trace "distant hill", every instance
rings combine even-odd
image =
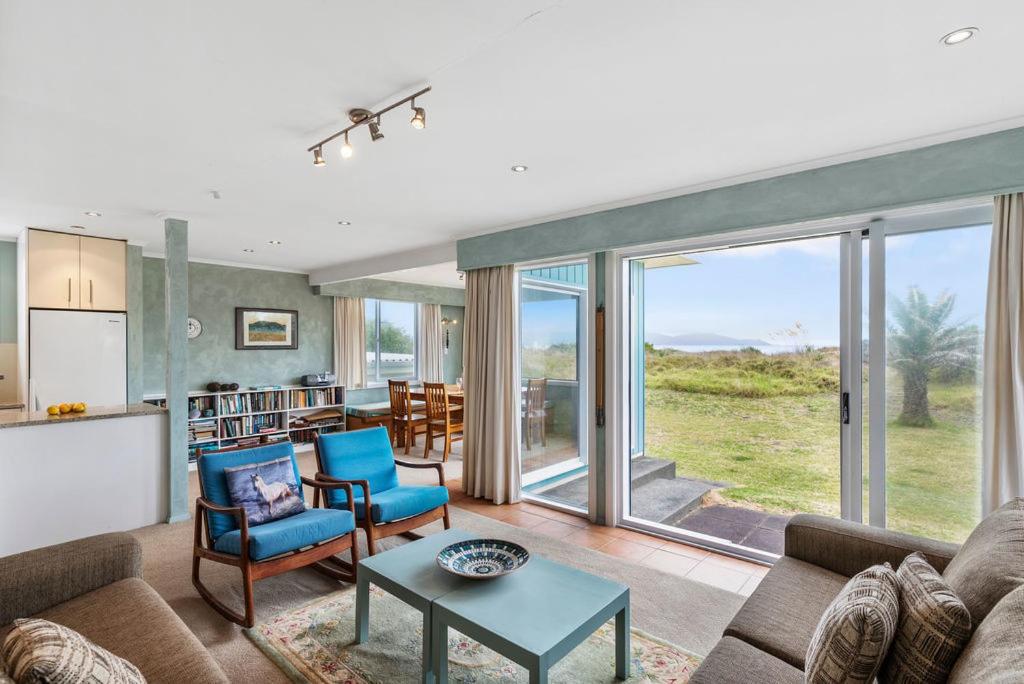
[[[714,333],[692,333],[673,335],[667,335],[662,333],[650,332],[645,335],[645,341],[653,345],[668,346],[767,346],[771,343],[758,339],[749,339],[735,338]]]

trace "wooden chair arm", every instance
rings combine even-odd
[[[348,494],[348,498],[350,509],[354,514],[354,504],[353,502],[354,494],[351,488],[356,486],[362,488],[364,501],[366,507],[366,511],[370,511],[371,501],[371,494],[368,480],[344,480],[330,476],[322,472],[317,472],[314,479],[325,484],[344,484],[349,485]]]
[[[302,483],[316,490],[315,505],[319,503],[320,497],[320,490],[328,490],[343,489],[347,495],[348,508],[354,517],[355,513],[352,484],[347,481],[337,480],[318,472],[315,478],[301,477]],[[325,491],[323,499],[326,507],[328,504],[328,498]]]
[[[439,485],[445,486],[443,464],[438,462],[408,462],[396,459],[395,460],[396,465],[409,468],[420,469],[433,469],[437,470],[439,478]]]
[[[208,532],[208,521],[209,511],[233,516],[236,520],[240,531],[241,557],[243,561],[248,562],[249,558],[249,539],[247,515],[244,507],[228,507],[217,504],[199,496],[196,500],[196,520],[194,544],[198,548],[203,548],[201,541],[200,523],[204,518],[206,522],[205,526]],[[208,535],[206,549],[212,550],[212,540]]]

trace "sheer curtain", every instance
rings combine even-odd
[[[366,385],[366,344],[364,299],[358,298],[335,297],[334,306],[334,367],[338,382],[349,388],[358,388]]]
[[[419,314],[418,348],[417,352],[419,368],[419,378],[426,382],[443,382],[443,352],[442,337],[441,308],[439,304],[421,304]]]
[[[988,514],[1013,497],[1024,496],[1024,334],[1021,327],[1024,319],[1024,193],[995,197],[986,316],[983,367],[983,460],[982,483],[983,513]]]
[[[465,418],[463,476],[463,490],[468,496],[487,498],[497,504],[520,501],[520,456],[518,447],[520,426],[520,389],[516,371],[516,303],[514,266],[469,270],[466,276],[466,314],[464,360],[465,374]]]

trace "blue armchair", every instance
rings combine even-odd
[[[412,530],[438,519],[443,519],[445,529],[449,529],[448,491],[444,482],[444,472],[442,463],[411,463],[395,460],[387,430],[382,427],[357,431],[321,434],[314,443],[318,467],[317,480],[333,484],[349,484],[353,490],[335,488],[325,492],[327,506],[336,509],[354,506],[357,523],[365,531],[369,555],[374,555],[376,540],[399,534],[418,539]],[[396,466],[421,469],[436,469],[438,474],[438,485],[409,486],[399,484]]]
[[[333,509],[311,508],[290,516],[255,525],[249,523],[244,507],[232,505],[225,469],[265,462],[288,457],[294,470],[295,482],[299,484],[298,496],[305,502],[302,484],[315,488],[316,498],[343,491],[351,501],[352,487],[345,483],[333,483],[302,477],[299,473],[292,444],[286,441],[267,446],[206,452],[198,457],[198,472],[201,495],[196,502],[192,581],[200,596],[225,618],[245,627],[252,627],[255,622],[253,583],[257,580],[273,576],[308,565],[336,580],[354,582],[358,556],[354,507],[340,506]],[[199,579],[200,560],[207,560],[240,568],[243,582],[244,614],[237,613],[218,600]],[[335,556],[346,550],[351,550],[351,565]]]

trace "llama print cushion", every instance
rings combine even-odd
[[[291,458],[284,457],[276,460],[225,469],[225,475],[232,504],[245,508],[249,525],[257,525],[297,514],[305,510],[304,502],[300,495],[300,489],[295,477]]]

